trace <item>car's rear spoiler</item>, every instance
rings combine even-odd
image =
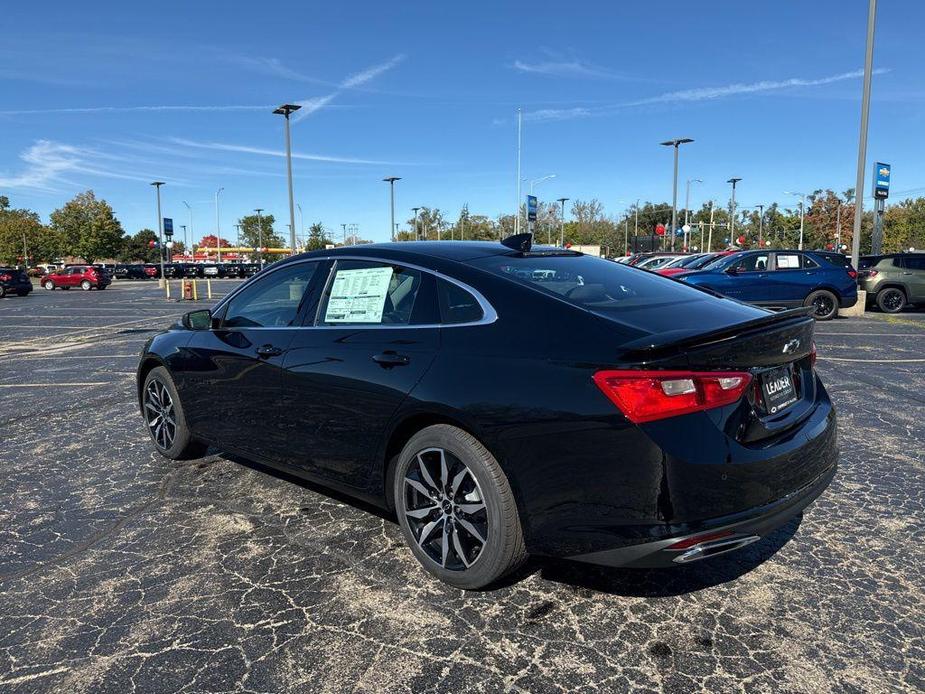
[[[789,322],[800,322],[811,319],[812,307],[801,307],[777,312],[751,320],[733,324],[707,332],[699,332],[688,330],[677,330],[648,335],[623,345],[627,351],[623,355],[623,360],[635,362],[657,358],[681,351],[696,345],[700,347],[730,339],[749,331],[766,326],[783,324]]]

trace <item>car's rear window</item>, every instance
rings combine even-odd
[[[709,299],[702,291],[646,271],[590,256],[490,256],[469,261],[471,265],[554,296],[580,307],[608,317],[620,318],[623,313],[636,311],[643,307],[647,310],[656,309],[659,305],[674,306],[690,301],[697,302]]]
[[[846,268],[850,266],[850,258],[840,253],[818,253],[817,255],[827,262],[837,267],[841,267]]]

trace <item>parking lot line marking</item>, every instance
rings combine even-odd
[[[121,358],[138,358],[139,354],[106,354],[102,355],[81,355],[33,356],[25,355],[22,359],[31,360],[50,360],[73,359],[98,359]]]
[[[815,336],[891,336],[914,337],[920,337],[920,335],[913,333],[876,333],[854,332],[815,332]]]
[[[925,359],[869,359],[847,358],[839,358],[819,355],[817,359],[841,362],[881,363],[925,363]]]
[[[49,383],[17,384],[0,384],[0,388],[46,388],[69,387],[97,386],[100,385],[114,385],[113,381],[106,381],[102,382],[79,382],[61,383],[57,382]]]

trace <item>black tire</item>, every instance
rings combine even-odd
[[[830,320],[837,317],[839,308],[838,299],[834,293],[828,290],[821,289],[810,293],[806,298],[803,305],[807,307],[813,307],[813,317],[817,320],[821,321]]]
[[[142,411],[147,430],[159,454],[173,460],[186,460],[202,457],[207,449],[207,445],[193,438],[187,425],[181,402],[169,373],[166,368],[159,366],[151,370],[146,377],[142,391]],[[162,396],[166,392],[169,399],[169,404],[172,409],[168,411],[168,400]],[[170,424],[171,418],[173,422],[172,431]]]
[[[876,302],[881,311],[888,313],[898,313],[906,306],[907,300],[905,293],[902,289],[894,287],[888,287],[879,291],[876,297]]]
[[[0,285],[0,299],[4,298],[7,291],[5,286]]]
[[[56,289],[54,284],[51,280],[47,280],[43,285],[43,287],[47,290],[52,290]]]
[[[83,280],[80,284],[81,289],[85,291],[89,291],[91,288],[92,290],[93,284],[88,280]]]
[[[18,290],[17,293],[18,296],[23,297],[27,296],[30,292],[25,290]]]
[[[71,287],[69,286],[62,286],[61,289],[64,290],[70,290]]]
[[[99,290],[104,290],[109,285],[98,285],[97,288]]]
[[[457,427],[441,424],[424,428],[409,440],[397,458],[392,491],[395,510],[406,542],[416,558],[426,570],[446,583],[461,589],[475,590],[489,586],[517,568],[526,560],[527,555],[516,503],[507,478],[495,458],[475,437]],[[420,490],[439,489],[439,493],[426,495]],[[446,471],[442,467],[442,461],[446,461]],[[428,515],[419,515],[429,508]]]

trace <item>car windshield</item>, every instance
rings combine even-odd
[[[667,268],[687,268],[691,266],[703,257],[700,253],[695,255],[683,256],[672,261],[665,266]]]

